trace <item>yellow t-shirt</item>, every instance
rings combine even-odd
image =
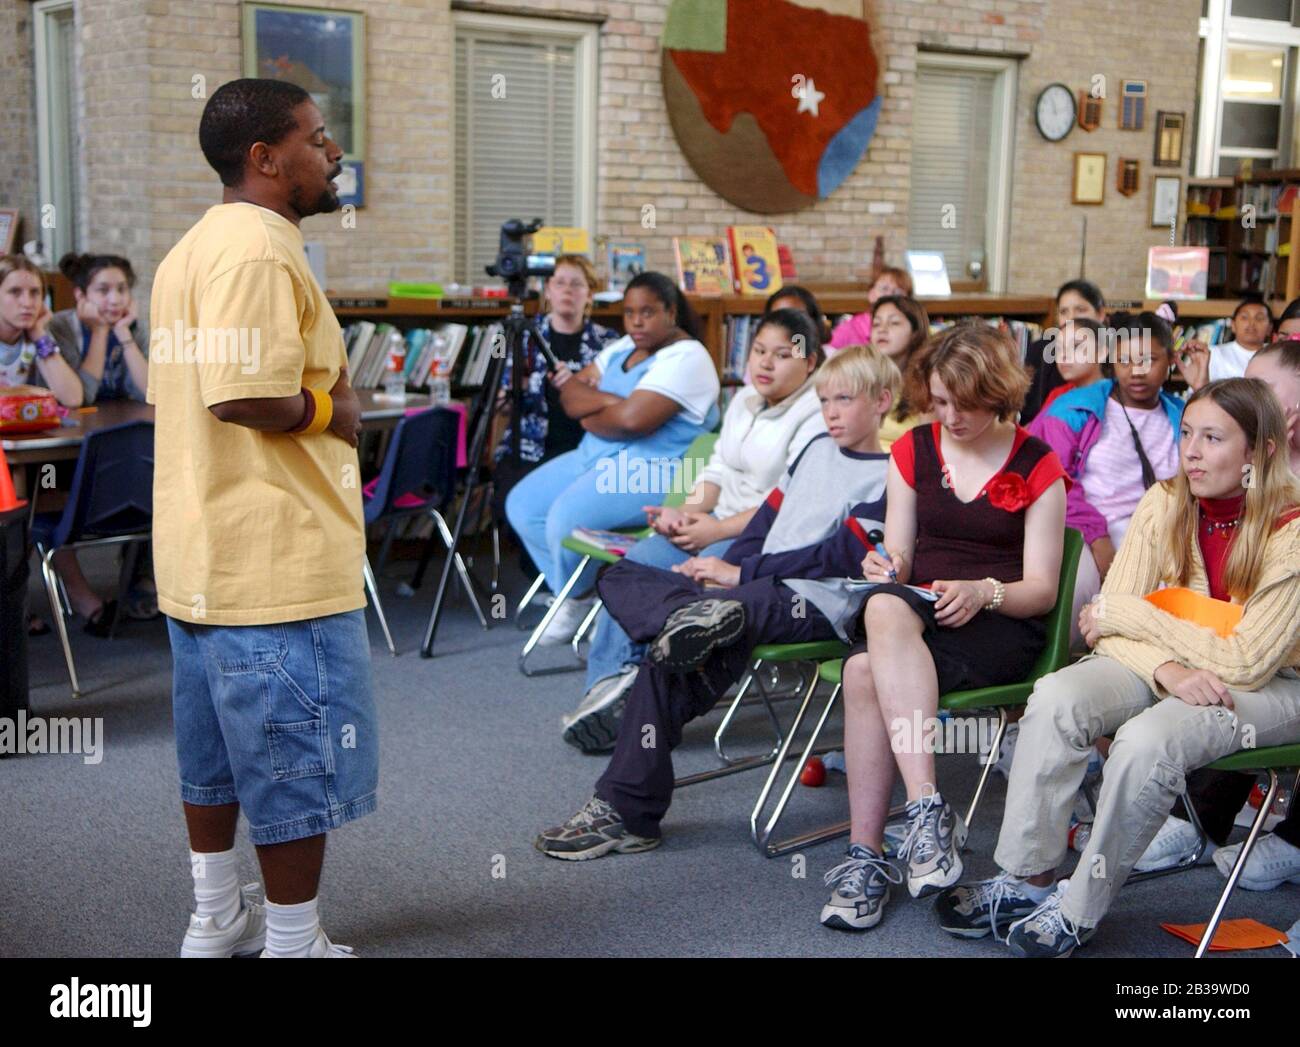
[[[363,608],[364,527],[357,452],[331,431],[309,436],[257,430],[218,420],[209,407],[237,399],[292,396],[304,385],[328,392],[347,360],[339,324],[306,262],[301,231],[284,217],[254,204],[236,203],[212,206],[169,253],[158,269],[152,289],[148,402],[156,405],[154,512],[154,565],[160,610],[171,617],[210,625],[258,625],[309,619]]]
[[[888,452],[893,443],[905,433],[920,423],[931,419],[930,415],[912,414],[899,421],[891,411],[882,421],[879,427],[878,436],[879,443],[882,451]]]

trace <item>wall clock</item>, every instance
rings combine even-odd
[[[1035,116],[1037,127],[1041,135],[1049,141],[1055,142],[1063,140],[1073,128],[1076,120],[1076,108],[1073,91],[1061,82],[1048,85],[1039,95],[1035,107]]]

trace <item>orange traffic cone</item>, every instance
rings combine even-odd
[[[17,500],[15,488],[4,451],[0,448],[0,512],[21,508],[27,504],[25,500]]]

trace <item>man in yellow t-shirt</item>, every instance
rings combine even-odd
[[[207,101],[199,128],[200,146],[224,185],[222,204],[210,208],[167,255],[153,281],[148,401],[156,405],[154,559],[160,609],[167,615],[174,660],[173,704],[182,799],[191,845],[196,904],[181,956],[225,956],[261,950],[268,956],[346,957],[320,930],[316,899],[327,831],[376,808],[378,752],[363,591],[364,529],[357,453],[360,406],[349,384],[340,326],[305,261],[300,219],[340,207],[335,185],[342,151],[327,135],[318,108],[303,89],[283,81],[244,79],[225,84]],[[242,806],[267,887],[264,907],[241,892],[233,838]]]

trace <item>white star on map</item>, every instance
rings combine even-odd
[[[808,78],[799,94],[799,102],[796,113],[809,112],[815,117],[819,115],[818,109],[820,101],[825,98],[825,93],[818,91],[815,87],[815,82],[812,78]]]

